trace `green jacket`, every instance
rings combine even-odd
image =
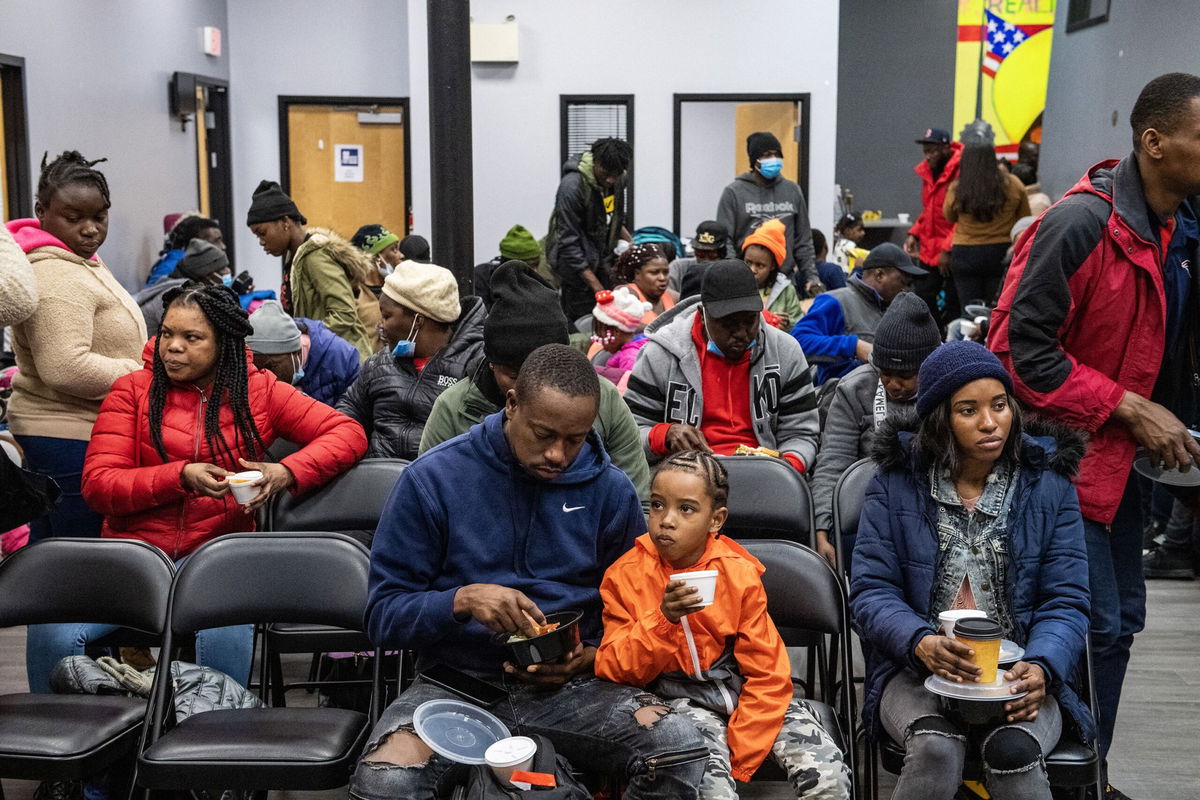
[[[352,282],[358,259],[355,248],[332,231],[310,227],[309,235],[297,249],[290,266],[290,280],[293,316],[319,320],[336,334],[350,343],[359,351],[361,361],[367,358],[373,353],[373,343],[360,316]]]
[[[804,314],[799,296],[789,277],[780,272],[777,276],[776,282],[764,299],[764,303],[767,309],[773,313],[786,316],[788,320],[786,330],[790,331],[790,329]]]
[[[594,427],[613,463],[629,477],[644,505],[649,501],[649,468],[643,450],[637,424],[615,386],[602,376],[600,382],[601,389],[599,410]],[[500,410],[500,406],[491,402],[477,384],[475,377],[471,376],[460,381],[443,392],[436,400],[425,424],[418,451],[419,455],[441,443],[466,432],[486,417]],[[479,370],[489,370],[486,360],[480,365]]]

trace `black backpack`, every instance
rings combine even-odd
[[[545,736],[530,734],[538,748],[531,770],[538,773],[554,774],[557,784],[555,788],[534,787],[530,794],[511,786],[504,787],[488,765],[457,765],[443,773],[438,783],[437,797],[447,800],[526,800],[590,800],[591,795],[572,774],[570,764],[563,758],[558,756],[551,742]]]

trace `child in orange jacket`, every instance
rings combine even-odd
[[[767,597],[760,579],[764,566],[734,541],[718,535],[727,515],[728,479],[723,465],[709,453],[686,451],[673,454],[659,463],[652,482],[648,532],[605,572],[600,591],[603,603],[604,636],[595,658],[595,673],[606,680],[645,687],[668,700],[672,709],[691,718],[703,734],[711,754],[700,789],[701,800],[737,798],[735,781],[748,781],[769,753],[786,771],[798,798],[849,798],[850,777],[841,752],[805,703],[793,697],[790,663],[782,639],[767,612]],[[674,572],[715,570],[719,573],[712,605],[700,605],[696,587],[670,577]]]

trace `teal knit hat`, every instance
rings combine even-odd
[[[509,229],[499,245],[499,252],[502,259],[527,261],[540,258],[542,254],[540,246],[530,231],[518,224]]]

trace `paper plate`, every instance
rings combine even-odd
[[[1010,694],[1010,687],[1019,681],[1006,681],[1002,674],[998,674],[997,681],[985,684],[963,682],[959,683],[934,675],[929,676],[924,683],[926,689],[941,696],[959,700],[980,701],[1007,701],[1025,696],[1028,692]]]
[[[1025,650],[1014,642],[1006,639],[1002,639],[1000,648],[998,661],[1002,665],[1010,665],[1020,660],[1025,654]]]

